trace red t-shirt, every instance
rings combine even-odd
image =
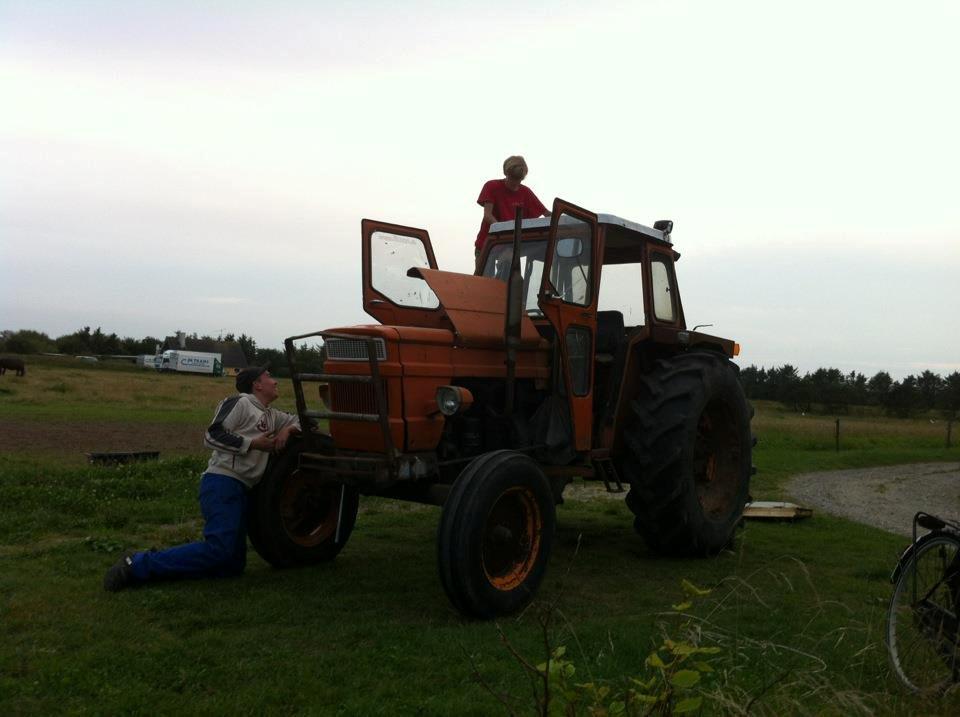
[[[497,221],[506,221],[515,219],[515,206],[521,206],[523,211],[522,215],[524,219],[542,216],[547,210],[533,192],[527,186],[521,185],[515,192],[507,188],[505,179],[494,179],[485,183],[476,202],[482,206],[489,201],[493,203],[493,214]],[[482,223],[475,244],[476,249],[481,249],[488,234],[487,226]]]

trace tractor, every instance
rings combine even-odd
[[[687,328],[677,283],[671,221],[657,221],[652,228],[555,199],[551,217],[493,223],[472,275],[439,270],[427,231],[368,219],[362,221],[363,306],[379,323],[317,331],[284,340],[303,436],[272,462],[251,497],[249,534],[256,551],[274,567],[290,567],[332,560],[348,541],[356,520],[360,496],[379,496],[442,506],[436,543],[440,581],[452,604],[467,617],[487,619],[518,611],[531,600],[544,576],[554,542],[557,506],[572,479],[602,481],[607,490],[623,492],[637,531],[655,552],[673,556],[711,555],[729,546],[747,500],[752,469],[751,411],[731,359],[740,353],[736,342]],[[299,371],[295,341],[322,340],[325,358],[321,374]]]

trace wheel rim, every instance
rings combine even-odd
[[[534,568],[540,553],[543,520],[540,508],[532,491],[526,488],[512,488],[501,494],[488,514],[484,527],[482,546],[482,555],[484,571],[489,582],[496,590],[509,591],[524,583]]]
[[[952,539],[936,538],[919,547],[905,568],[895,589],[888,614],[887,637],[888,650],[892,665],[899,679],[911,690],[924,693],[938,693],[960,680],[960,635],[958,631],[958,612],[960,599],[960,545]]]
[[[304,547],[312,547],[325,542],[334,535],[340,513],[345,487],[341,485],[300,478],[296,470],[288,476],[284,483],[280,497],[281,523],[286,534],[294,542]]]
[[[705,514],[710,518],[722,519],[729,515],[736,505],[737,492],[741,476],[741,447],[735,421],[728,407],[723,402],[713,401],[706,406],[698,421],[694,451],[693,471],[698,499]]]

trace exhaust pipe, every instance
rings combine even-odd
[[[504,416],[508,418],[513,415],[515,399],[515,375],[517,351],[520,343],[522,308],[523,310],[523,279],[520,268],[520,248],[522,221],[522,207],[516,206],[515,214],[514,240],[510,271],[507,284],[507,301],[504,334],[505,338],[507,375]]]

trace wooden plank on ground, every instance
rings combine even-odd
[[[743,519],[760,520],[796,520],[812,517],[812,509],[799,506],[793,503],[770,501],[754,501],[745,505]]]

